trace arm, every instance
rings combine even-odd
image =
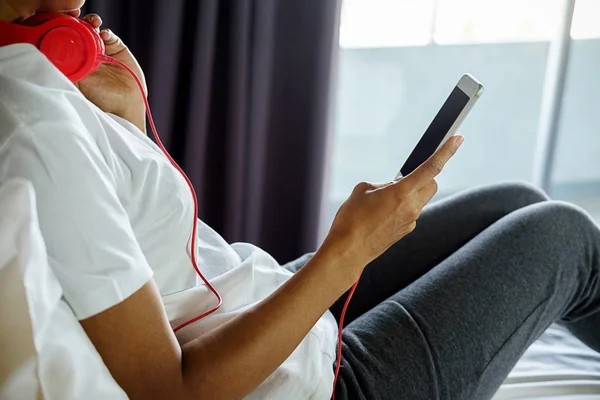
[[[327,309],[353,282],[344,282],[335,272],[335,257],[318,253],[309,263],[278,290],[255,307],[220,327],[188,343],[180,348],[169,324],[157,290],[153,283],[149,283],[125,301],[102,313],[81,322],[88,335],[102,356],[112,374],[132,399],[160,399],[164,398],[181,399],[194,398],[217,399],[240,399],[256,387],[284,361]]]
[[[360,184],[341,208],[322,247],[307,265],[269,297],[251,309],[218,328],[180,347],[170,327],[157,290],[153,283],[148,284],[120,304],[81,322],[114,377],[132,399],[193,398],[216,399],[239,399],[251,392],[288,357],[319,318],[338,297],[354,283],[364,266],[413,229],[421,209],[431,199],[437,188],[434,178],[459,146],[458,140],[450,140],[429,161],[403,180],[383,185]]]

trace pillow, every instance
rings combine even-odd
[[[38,227],[34,189],[28,181],[12,180],[0,187],[0,359],[0,398],[9,400],[50,399],[127,399],[126,395],[114,380],[68,305],[62,298],[62,290],[58,281],[49,267],[44,242]]]

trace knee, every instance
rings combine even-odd
[[[581,241],[586,236],[596,236],[598,229],[595,223],[588,213],[578,206],[568,203],[560,201],[548,201],[534,207],[535,222],[532,228],[542,229],[554,235],[559,235],[566,241],[574,240]]]
[[[597,268],[600,262],[600,254],[598,244],[600,240],[600,232],[595,222],[586,211],[575,205],[559,201],[549,201],[528,207],[532,212],[533,219],[524,223],[524,230],[529,233],[528,237],[523,239],[529,241],[529,247],[532,252],[538,252],[542,249],[553,261],[555,265],[563,266],[563,271],[569,273],[579,271],[581,280],[589,279],[591,268]]]
[[[532,184],[525,181],[513,181],[497,185],[497,192],[508,202],[514,202],[522,206],[533,204],[549,200],[549,198],[545,192]]]
[[[477,193],[480,202],[492,207],[503,215],[509,214],[524,207],[549,200],[547,196],[544,192],[533,185],[526,182],[516,181],[490,185],[479,189]]]
[[[597,243],[600,242],[600,232],[594,222],[587,213],[577,206],[565,202],[555,201],[545,201],[524,208],[508,216],[499,227],[501,232],[505,233],[506,242],[502,242],[507,249],[518,253],[520,265],[531,265],[537,271],[545,265],[561,267],[560,271],[570,271],[573,265],[591,266],[594,259],[599,256]],[[581,260],[586,262],[577,263]]]

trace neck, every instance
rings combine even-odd
[[[29,15],[26,10],[20,10],[15,7],[10,1],[4,0],[0,0],[0,21],[7,21],[11,22],[16,21],[23,19]]]

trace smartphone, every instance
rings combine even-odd
[[[443,144],[454,135],[482,93],[483,91],[483,85],[470,74],[464,74],[460,79],[423,135],[396,176],[395,180],[405,176],[407,176],[424,162]]]

